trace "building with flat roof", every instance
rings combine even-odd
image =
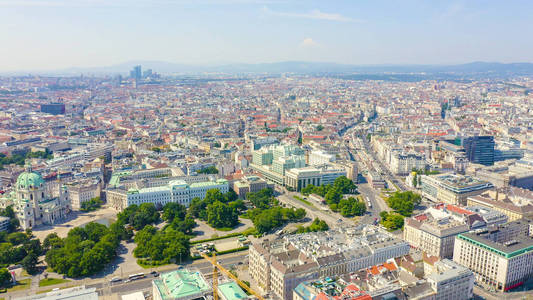
[[[533,189],[533,165],[526,163],[526,160],[517,160],[519,161],[499,162],[492,166],[475,167],[475,176],[483,180],[489,181],[497,188],[517,187],[527,189]]]
[[[260,177],[253,175],[243,177],[241,180],[233,182],[233,189],[240,199],[245,199],[247,193],[254,193],[266,188],[273,188],[273,185],[268,183],[268,182]]]
[[[333,229],[323,232],[300,234],[285,236],[281,239],[271,241],[267,240],[255,243],[250,247],[250,255],[249,268],[251,277],[258,282],[259,286],[267,292],[271,292],[281,299],[292,299],[294,290],[299,283],[320,278],[348,273],[382,263],[391,258],[403,256],[409,253],[409,244],[372,225],[360,225]]]
[[[450,258],[453,256],[455,236],[460,233],[466,232],[473,228],[478,228],[484,226],[485,224],[482,218],[476,214],[453,205],[439,204],[429,208],[424,213],[405,219],[403,235],[404,239],[412,246],[421,250],[432,256],[443,258]]]
[[[185,300],[203,298],[214,295],[210,285],[199,270],[189,270],[184,268],[161,274],[160,277],[152,281],[152,296],[154,300]]]
[[[473,298],[473,288],[475,279],[473,272],[467,268],[448,259],[444,259],[434,264],[435,271],[427,276],[427,280],[436,294],[434,300],[446,300],[450,299],[459,300],[467,300]]]
[[[330,162],[335,162],[336,158],[334,154],[327,153],[321,150],[314,150],[309,153],[308,158],[308,164],[312,166],[322,165],[332,163]]]
[[[423,196],[434,202],[443,202],[449,204],[453,204],[466,205],[468,197],[478,195],[494,187],[493,184],[489,182],[480,180],[474,177],[461,175],[447,174],[441,174],[439,175],[421,175],[420,186]]]
[[[506,224],[459,234],[456,238],[454,250],[453,260],[458,263],[468,268],[474,272],[476,280],[478,284],[487,288],[503,292],[512,289],[521,285],[533,275],[533,239],[530,234],[530,221],[524,219],[511,222]]]
[[[493,165],[495,160],[495,142],[493,136],[473,136],[462,139],[462,144],[465,150],[467,158],[470,162],[475,163],[486,165]]]
[[[305,154],[304,150],[299,147],[294,145],[285,144],[283,145],[272,145],[267,147],[263,147],[258,150],[252,151],[252,164],[249,164],[251,168],[262,175],[266,179],[280,185],[284,185],[284,178],[285,172],[293,168],[298,168],[305,167],[306,163]]]

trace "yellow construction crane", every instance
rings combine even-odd
[[[255,296],[258,300],[264,300],[264,298],[258,293],[252,289],[250,287],[240,280],[229,271],[222,266],[216,261],[216,257],[214,251],[212,257],[204,253],[200,253],[201,256],[213,265],[213,290],[214,300],[218,300],[218,293],[217,289],[218,285],[218,270],[225,274],[227,276],[235,281],[239,286],[245,290],[250,294]]]

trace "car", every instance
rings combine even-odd
[[[240,261],[239,260],[238,265],[242,265],[243,263],[244,262]]]
[[[59,289],[60,288],[56,288],[52,289],[52,291],[58,291]]]
[[[122,279],[118,277],[114,277],[109,281],[112,282],[117,282],[122,280]]]
[[[132,281],[129,279],[128,279],[124,281],[124,283],[128,283]]]

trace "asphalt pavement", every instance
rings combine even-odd
[[[150,290],[152,286],[152,280],[156,279],[157,277],[150,273],[149,268],[145,273],[145,278],[125,282],[128,278],[127,276],[116,282],[105,281],[93,284],[86,285],[87,288],[95,287],[100,295],[119,294],[119,295],[132,293],[138,291],[143,291]],[[220,258],[216,260],[224,267],[230,269],[233,265],[237,265],[240,263],[247,263],[248,259],[247,257],[248,251],[240,253],[240,255],[224,258]],[[182,265],[182,267],[191,269],[192,268],[197,269],[207,277],[208,277],[212,274],[213,268],[210,263],[202,259],[189,264]]]

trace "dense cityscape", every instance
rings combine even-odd
[[[194,299],[198,298],[321,299],[470,299],[475,297],[515,299],[529,295],[533,268],[533,144],[531,138],[531,80],[525,77],[498,79],[451,81],[356,80],[326,76],[287,74],[280,76],[166,76],[136,65],[127,76],[86,76],[68,77],[28,76],[0,77],[1,121],[1,220],[0,278],[9,298],[26,299],[97,299]]]
[[[355,1],[277,0],[0,0],[0,293],[2,300],[533,300],[533,38],[533,2],[525,0],[490,1],[474,0],[361,0]]]

